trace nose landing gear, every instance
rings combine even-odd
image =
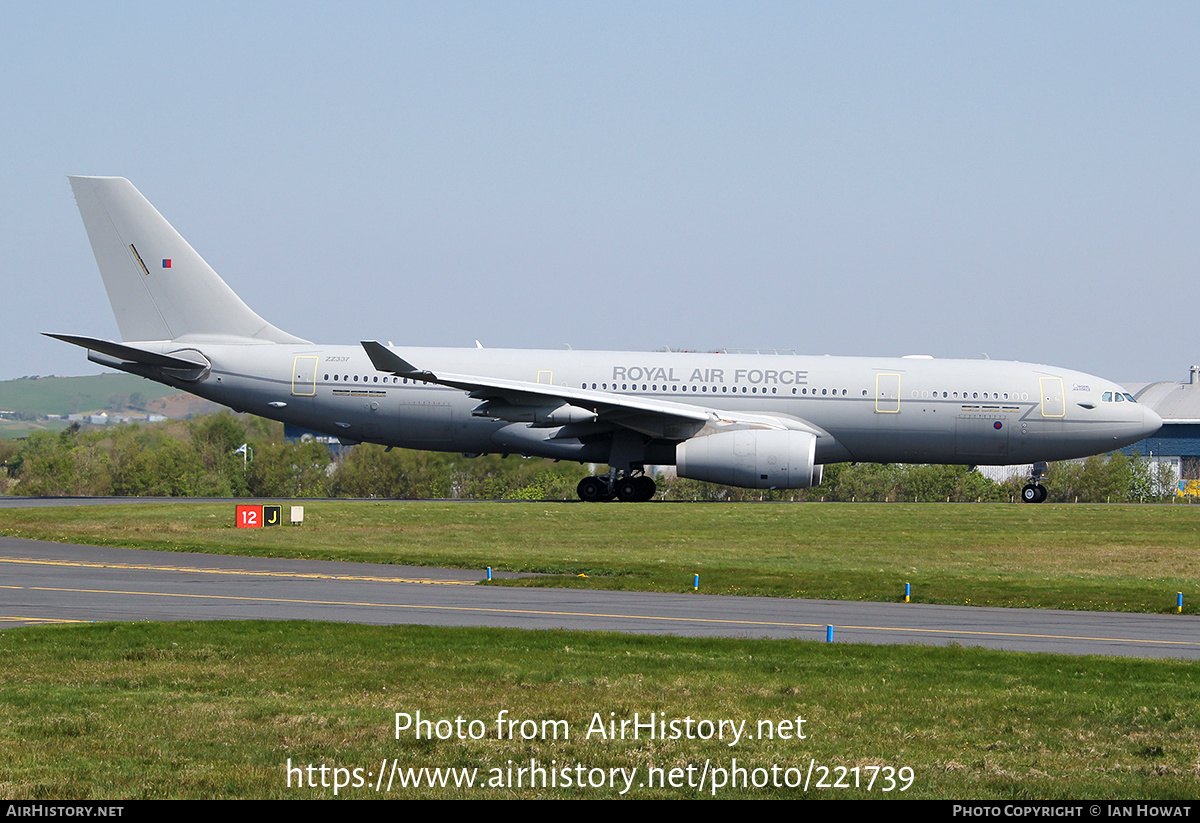
[[[1031,471],[1030,480],[1022,489],[1022,502],[1029,503],[1040,503],[1045,501],[1048,495],[1048,490],[1040,483],[1048,473],[1048,466],[1046,462],[1034,463]]]

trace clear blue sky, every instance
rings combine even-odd
[[[1123,380],[1183,378],[1196,361],[1191,304],[1199,270],[1200,4],[1167,2],[717,3],[690,2],[46,3],[0,5],[0,157],[4,158],[0,266],[6,284],[0,376],[96,373],[79,349],[37,335],[43,330],[116,338],[116,330],[65,174],[129,177],[249,304],[280,328],[326,344],[381,338],[398,344],[620,349],[770,347],[816,354],[927,354],[1050,362]]]

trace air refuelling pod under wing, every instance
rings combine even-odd
[[[806,488],[821,483],[822,467],[815,466],[816,436],[806,431],[746,429],[693,438],[678,444],[676,451],[677,474],[682,477],[749,488]]]

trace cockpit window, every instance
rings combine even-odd
[[[1116,393],[1115,396],[1115,401],[1118,402],[1124,402],[1124,396],[1120,393]]]
[[[1111,402],[1113,399],[1113,392],[1104,392],[1102,395],[1102,401],[1107,402]]]
[[[1136,402],[1135,398],[1131,395],[1125,392],[1124,397],[1124,398],[1130,402]]]

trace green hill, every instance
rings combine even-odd
[[[77,377],[27,377],[0,382],[0,412],[27,419],[46,416],[107,411],[112,412],[127,412],[131,410],[145,410],[145,404],[150,401],[178,393],[175,389],[136,376],[124,374],[102,374]]]

